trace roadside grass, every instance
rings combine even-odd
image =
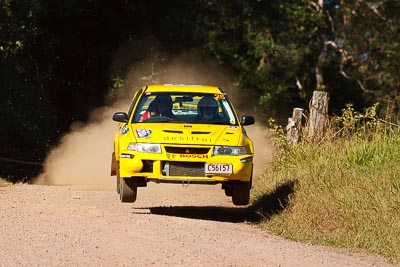
[[[352,249],[386,257],[394,262],[400,262],[400,131],[398,126],[389,125],[376,121],[368,124],[358,124],[356,128],[344,129],[343,123],[330,127],[322,142],[301,141],[295,148],[281,149],[263,175],[254,182],[255,197],[250,208],[259,218],[260,226],[288,238],[300,241]],[[283,192],[282,188],[290,189]]]

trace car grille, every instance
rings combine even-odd
[[[206,154],[208,153],[210,149],[209,147],[205,148],[193,147],[172,147],[166,146],[165,149],[167,153],[186,154]]]
[[[165,163],[165,169],[169,167],[169,171],[166,172],[167,175],[172,176],[205,176],[204,163],[202,162],[183,162],[171,161]]]

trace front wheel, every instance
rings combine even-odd
[[[234,205],[241,206],[248,205],[250,200],[250,194],[251,184],[252,183],[248,182],[235,181],[233,184],[232,189],[232,201]]]
[[[116,185],[117,183],[116,190],[119,195],[120,193],[120,177],[117,176],[116,179]]]
[[[232,186],[228,184],[222,184],[222,190],[224,190],[226,196],[231,197],[232,197]]]
[[[137,195],[137,180],[134,178],[128,178],[126,179],[120,178],[120,198],[121,202],[128,203],[132,203],[136,201]]]
[[[116,190],[119,195],[120,193],[120,181],[121,179],[119,173],[119,161],[117,162],[116,171]]]
[[[226,196],[231,197],[232,197],[232,188],[225,188],[224,191]]]

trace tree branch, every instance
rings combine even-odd
[[[378,9],[382,4],[382,2],[378,3],[370,4],[372,3],[367,3],[363,0],[357,0],[358,3],[366,5],[370,10],[380,18],[383,20],[386,20],[386,18],[382,16],[378,10]]]

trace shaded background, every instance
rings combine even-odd
[[[270,116],[284,123],[294,107],[308,108],[308,102],[314,90],[324,90],[330,93],[330,114],[337,114],[349,102],[359,111],[377,101],[382,101],[382,107],[396,113],[398,108],[400,27],[400,3],[390,0],[378,1],[373,5],[359,1],[342,1],[326,0],[322,3],[303,0],[275,1],[128,1],[92,1],[28,0],[20,1],[0,0],[0,176],[12,181],[28,181],[42,172],[44,160],[51,150],[59,145],[64,135],[87,124],[93,111],[103,107],[118,107],[119,99],[129,99],[135,90],[145,84],[162,82],[207,83],[220,86],[232,94],[235,104],[241,112],[255,114],[259,122],[265,123]]]

